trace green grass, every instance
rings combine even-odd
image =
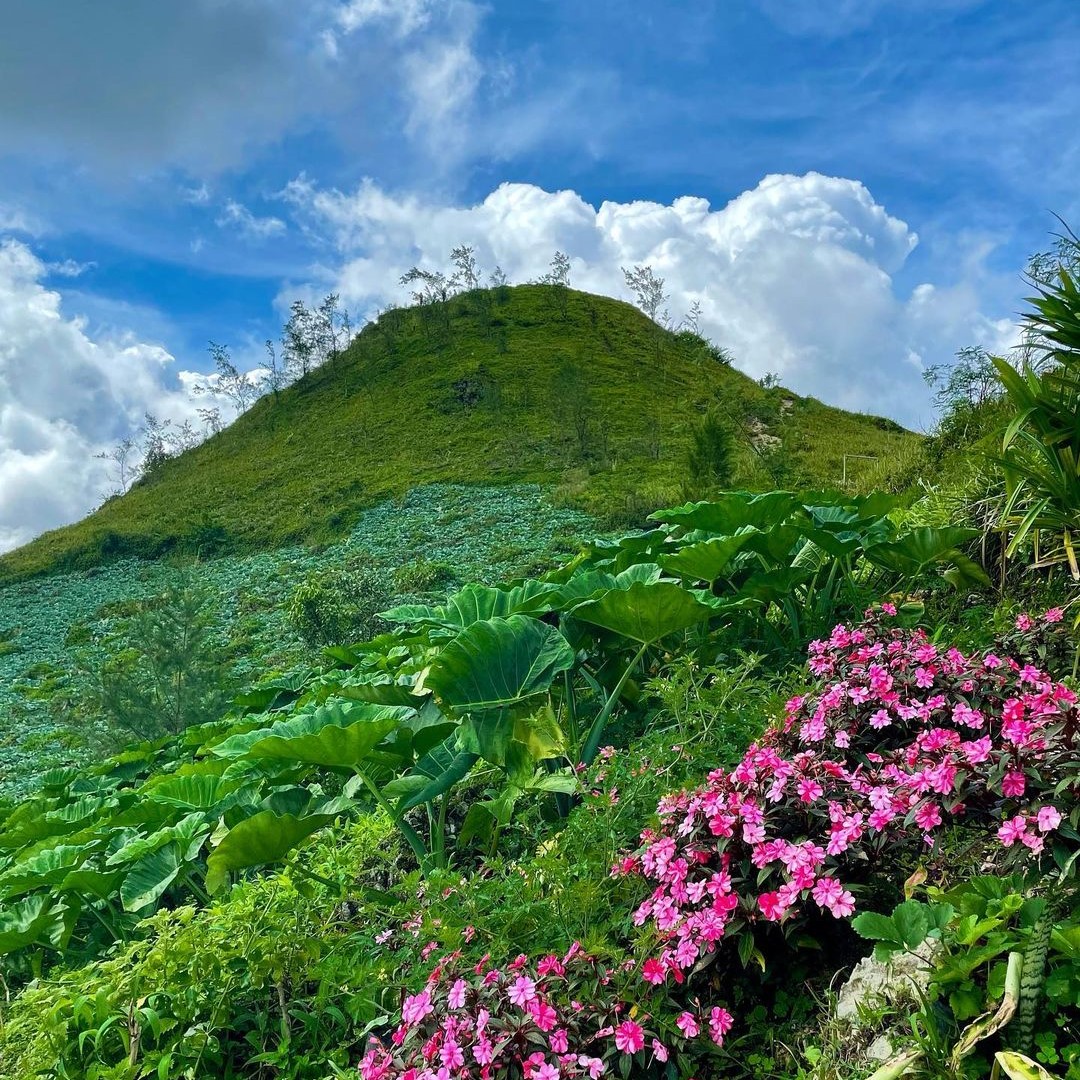
[[[736,480],[745,487],[836,486],[841,482],[844,454],[860,453],[887,459],[916,438],[888,420],[846,413],[779,388],[764,390],[753,380],[709,358],[700,341],[664,331],[627,303],[571,291],[560,305],[557,291],[545,285],[477,291],[431,307],[392,310],[368,326],[346,352],[278,396],[264,398],[225,431],[156,470],[154,475],[76,524],[58,529],[0,558],[0,579],[12,580],[51,572],[79,570],[127,555],[155,558],[177,551],[205,554],[263,551],[307,540],[333,541],[348,534],[364,509],[423,484],[539,484],[555,488],[560,501],[629,525],[657,507],[681,499],[689,432],[707,408],[718,406],[783,445],[766,469],[759,454],[744,442]],[[577,372],[567,385],[567,365]]]

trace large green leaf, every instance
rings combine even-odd
[[[60,916],[56,900],[47,894],[41,893],[29,897],[0,911],[0,954],[6,954],[35,943],[47,935]]]
[[[216,893],[225,883],[228,872],[278,861],[302,841],[333,819],[326,815],[299,817],[289,814],[280,815],[269,811],[263,811],[237,824],[223,839],[207,859],[206,887],[209,893]]]
[[[747,527],[730,536],[722,536],[684,546],[677,553],[659,557],[659,564],[666,570],[683,578],[711,583],[721,576],[731,563],[734,557],[758,531],[755,527]]]
[[[266,727],[232,736],[212,748],[214,755],[227,758],[238,758],[246,755],[283,758],[319,764],[356,764],[353,760],[324,760],[336,751],[353,756],[367,745],[365,753],[414,713],[409,707],[380,705],[366,702],[336,701]],[[345,737],[342,732],[354,727],[358,730]]]
[[[171,843],[144,856],[135,863],[122,882],[120,893],[123,906],[126,911],[135,912],[155,903],[179,874],[184,864],[184,853],[178,843]]]
[[[979,535],[978,530],[958,527],[918,527],[891,541],[870,546],[865,551],[866,558],[875,565],[906,577],[918,576],[934,564],[952,562],[952,557],[960,545],[966,543]]]
[[[351,709],[338,705],[305,716],[306,723],[298,723],[288,732],[275,733],[253,743],[247,751],[251,757],[280,759],[330,767],[355,768],[393,731],[414,714],[413,709],[391,706],[362,706]],[[358,711],[371,714],[358,719]],[[327,720],[327,713],[333,714],[333,721]]]
[[[144,788],[143,793],[147,799],[188,810],[215,808],[237,789],[238,785],[232,781],[228,781],[217,775],[182,775],[169,777],[161,782]]]
[[[445,646],[429,667],[425,682],[453,712],[467,717],[460,730],[459,749],[477,754],[498,765],[505,764],[508,745],[513,736],[513,717],[530,708],[535,698],[547,692],[555,676],[574,665],[574,651],[556,628],[525,615],[513,615],[506,619],[497,618],[473,624]]]
[[[475,623],[497,617],[506,617],[513,614],[537,614],[551,609],[551,598],[557,587],[550,583],[534,580],[528,580],[506,590],[478,584],[468,585],[440,606],[403,605],[379,614],[388,620],[413,625],[428,624],[457,629],[463,629]]]
[[[0,876],[0,895],[9,898],[43,887],[59,885],[72,870],[82,865],[93,845],[79,845],[59,845],[39,851],[7,869]]]
[[[517,705],[547,691],[555,675],[571,667],[574,661],[573,650],[556,628],[531,617],[520,614],[474,623],[444,647],[430,665],[424,683],[458,713],[480,712]]]
[[[728,537],[744,526],[754,526],[760,529],[771,528],[786,519],[799,504],[797,497],[789,492],[775,491],[762,494],[753,494],[745,492],[728,492],[711,501],[686,504],[651,514],[650,519],[673,525]]]
[[[714,608],[703,602],[681,586],[672,582],[659,581],[649,584],[638,582],[627,589],[615,589],[575,607],[572,613],[576,619],[606,628],[642,644],[650,644],[670,634],[706,620],[714,613]]]

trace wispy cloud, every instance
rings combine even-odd
[[[276,216],[257,216],[247,207],[235,200],[230,199],[225,204],[221,212],[216,219],[218,227],[235,229],[244,237],[252,240],[263,241],[284,234],[287,229],[286,223]]]

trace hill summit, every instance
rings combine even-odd
[[[916,437],[889,420],[844,412],[776,386],[766,388],[732,367],[726,354],[693,332],[665,330],[628,303],[548,284],[473,290],[438,303],[389,310],[367,325],[341,353],[287,389],[265,396],[229,427],[176,458],[163,461],[124,495],[111,498],[81,522],[57,529],[0,558],[0,579],[88,567],[120,554],[155,558],[173,551],[253,551],[302,540],[330,540],[346,533],[363,509],[424,483],[500,484],[531,481],[556,489],[557,498],[629,525],[657,507],[696,493],[687,489],[688,454],[705,416],[719,417],[732,436],[733,483],[744,487],[837,486],[890,457]]]

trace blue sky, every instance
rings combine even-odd
[[[622,296],[620,265],[648,261],[666,276],[676,319],[697,298],[706,308],[705,328],[753,375],[776,369],[793,389],[924,427],[933,420],[918,370],[973,342],[1004,349],[1024,291],[1019,274],[1028,254],[1047,245],[1054,213],[1080,221],[1080,3],[1065,0],[703,0],[692,3],[627,0],[312,0],[194,0],[182,5],[8,0],[0,67],[0,359],[0,549],[85,512],[101,496],[101,466],[84,465],[150,408],[179,418],[192,414],[184,386],[207,365],[206,341],[228,342],[241,362],[257,364],[259,342],[276,334],[290,299],[338,290],[358,317],[404,297],[395,280],[414,261],[437,266],[453,244],[474,242],[488,268],[497,258],[518,281],[539,275],[557,246],[571,254],[575,284]]]

